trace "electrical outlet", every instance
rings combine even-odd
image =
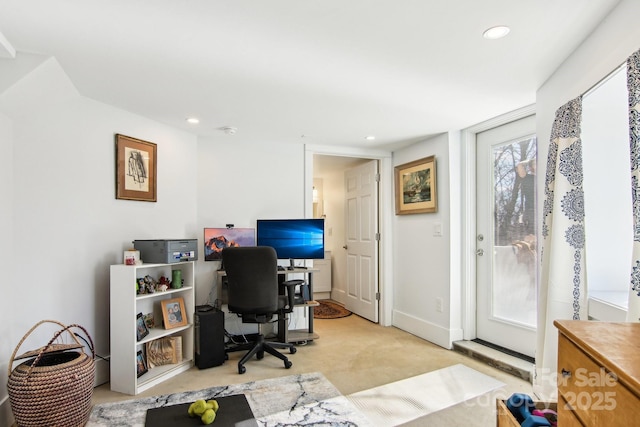
[[[436,299],[436,311],[439,312],[443,312],[443,299],[439,297],[437,298]]]

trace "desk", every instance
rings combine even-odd
[[[308,320],[308,327],[304,329],[288,330],[287,318],[278,318],[278,341],[283,342],[287,342],[298,343],[311,341],[320,337],[314,332],[313,325],[313,307],[318,306],[318,301],[310,300],[302,304],[295,304],[294,308],[301,307],[307,310]],[[287,276],[293,274],[304,274],[309,288],[309,295],[313,298],[313,273],[320,270],[313,268],[295,268],[293,269],[278,270],[279,281],[287,280]],[[220,285],[219,296],[221,304],[227,304],[226,289],[228,285],[225,279],[227,273],[223,270],[217,270]]]

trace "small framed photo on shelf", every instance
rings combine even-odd
[[[177,298],[169,299],[161,301],[163,319],[165,330],[187,325],[187,315],[183,298]]]
[[[138,313],[136,319],[136,325],[137,341],[141,340],[149,334],[149,330],[145,321],[144,317],[142,313]]]
[[[147,328],[151,329],[152,328],[155,326],[154,322],[154,318],[153,313],[148,313],[143,316],[145,324],[146,324]]]
[[[136,360],[137,372],[137,377],[139,377],[148,371],[147,365],[142,349],[137,352]]]

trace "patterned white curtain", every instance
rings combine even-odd
[[[627,321],[634,321],[636,322],[640,320],[640,181],[640,77],[640,51],[637,51],[627,59],[627,82],[629,106],[629,122],[630,144],[631,170],[631,180],[633,211],[634,234],[631,277],[631,283],[627,316]]]
[[[536,370],[534,384],[536,393],[541,397],[552,398],[556,395],[557,342],[558,333],[552,322],[557,319],[587,319],[585,259],[584,208],[582,152],[582,143],[580,137],[580,130],[582,111],[582,97],[578,97],[557,110],[551,134],[548,156],[544,192],[542,233],[543,243],[541,250],[541,275],[538,304],[538,327],[536,353]]]

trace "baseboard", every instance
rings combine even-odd
[[[322,300],[331,299],[331,292],[314,292],[313,299],[317,301],[318,300]]]
[[[424,320],[403,312],[397,310],[393,310],[392,315],[392,325],[396,327],[440,346],[447,349],[452,349],[454,341],[462,340],[463,334],[462,329],[449,329]]]
[[[110,368],[109,357],[106,357],[107,361],[101,358],[95,358],[95,374],[94,387],[97,387],[106,383],[110,381]]]

